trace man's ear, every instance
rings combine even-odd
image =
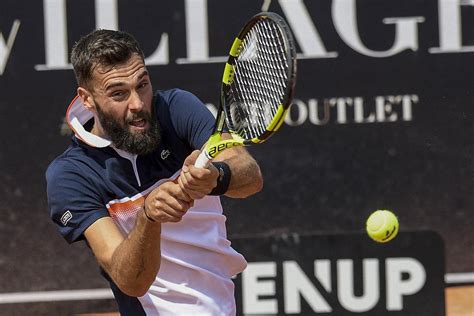
[[[88,110],[94,113],[96,113],[96,109],[95,105],[91,92],[87,90],[88,89],[82,87],[78,87],[77,92],[83,103]]]

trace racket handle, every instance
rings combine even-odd
[[[206,168],[209,164],[211,161],[207,156],[205,152],[206,151],[202,151],[199,155],[196,161],[195,162],[194,166],[198,168]]]

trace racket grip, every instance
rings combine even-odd
[[[199,155],[195,162],[194,166],[198,168],[206,168],[209,164],[211,161],[207,156],[205,152],[206,151],[202,151]]]

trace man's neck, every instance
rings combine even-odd
[[[104,131],[102,127],[98,122],[98,120],[95,116],[94,118],[94,122],[90,131],[90,133],[94,134],[95,135],[105,139],[109,139],[107,135]]]

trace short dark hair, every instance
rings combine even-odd
[[[71,62],[73,66],[76,77],[77,83],[82,86],[87,86],[91,79],[94,68],[99,65],[104,66],[112,66],[126,61],[134,54],[138,54],[144,61],[144,55],[136,39],[130,34],[122,31],[106,30],[96,30],[81,38],[74,44],[71,54]]]

